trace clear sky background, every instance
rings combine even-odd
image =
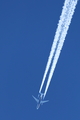
[[[50,51],[53,40],[57,26],[58,21],[61,13],[64,0],[1,0],[0,3],[0,120],[80,120],[80,1],[78,2],[77,7],[70,26],[64,45],[58,62],[50,85],[45,99],[49,99],[49,102],[41,106],[39,110],[36,110],[36,103],[32,97],[33,94],[36,98],[37,97],[40,86],[44,72],[47,61]]]

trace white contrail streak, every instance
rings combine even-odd
[[[65,0],[65,2],[63,8],[62,13],[60,17],[60,18],[56,32],[53,43],[52,45],[50,54],[48,60],[44,74],[40,88],[39,92],[41,92],[43,86],[48,72],[51,64],[51,62],[52,64],[51,68],[47,83],[46,88],[44,93],[46,96],[46,93],[48,89],[52,76],[58,60],[62,47],[67,33],[71,20],[72,16],[74,13],[75,8],[78,1],[79,0]],[[52,59],[53,59],[53,63],[52,63]],[[55,53],[55,57],[54,55]],[[54,59],[52,58],[54,57]]]
[[[66,9],[70,9],[65,6],[69,6],[71,0],[66,0],[64,4],[64,5],[63,9],[65,10],[63,10],[61,15],[60,18],[56,32],[53,43],[52,45],[50,54],[48,60],[44,74],[40,88],[39,92],[41,92],[42,88],[46,78],[46,76],[49,70],[52,60],[53,57],[58,43],[60,35],[61,35],[62,29],[65,22],[66,17],[66,13],[65,15],[66,11],[69,11]]]
[[[54,72],[57,62],[61,52],[65,39],[65,38],[67,34],[67,32],[69,28],[69,26],[71,22],[72,17],[74,13],[75,8],[77,4],[78,0],[66,0],[64,4],[64,6],[62,12],[63,13],[65,14],[63,15],[65,18],[65,20],[63,24],[62,29],[60,36],[58,45],[56,51],[53,61],[50,72],[47,83],[46,88],[44,93],[44,97],[46,95],[50,82]],[[60,18],[61,22],[63,18]],[[66,12],[64,12],[65,10],[66,8]],[[66,3],[68,4],[65,4]]]

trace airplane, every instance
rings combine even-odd
[[[32,94],[32,96],[35,100],[37,102],[37,106],[36,109],[39,109],[40,105],[42,105],[44,103],[48,102],[50,100],[43,101],[44,99],[44,94],[43,93],[39,93],[38,98],[39,99],[35,98]]]

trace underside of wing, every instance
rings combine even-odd
[[[41,101],[41,104],[48,102],[50,100],[45,100],[47,101]]]
[[[36,102],[40,101],[32,95],[32,96],[35,100]]]

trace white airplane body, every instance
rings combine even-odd
[[[44,103],[48,102],[50,100],[43,101],[44,99],[44,94],[43,93],[39,93],[38,98],[38,99],[33,96],[32,96],[35,100],[37,103],[37,107],[35,108],[39,109],[40,105],[42,105]]]

